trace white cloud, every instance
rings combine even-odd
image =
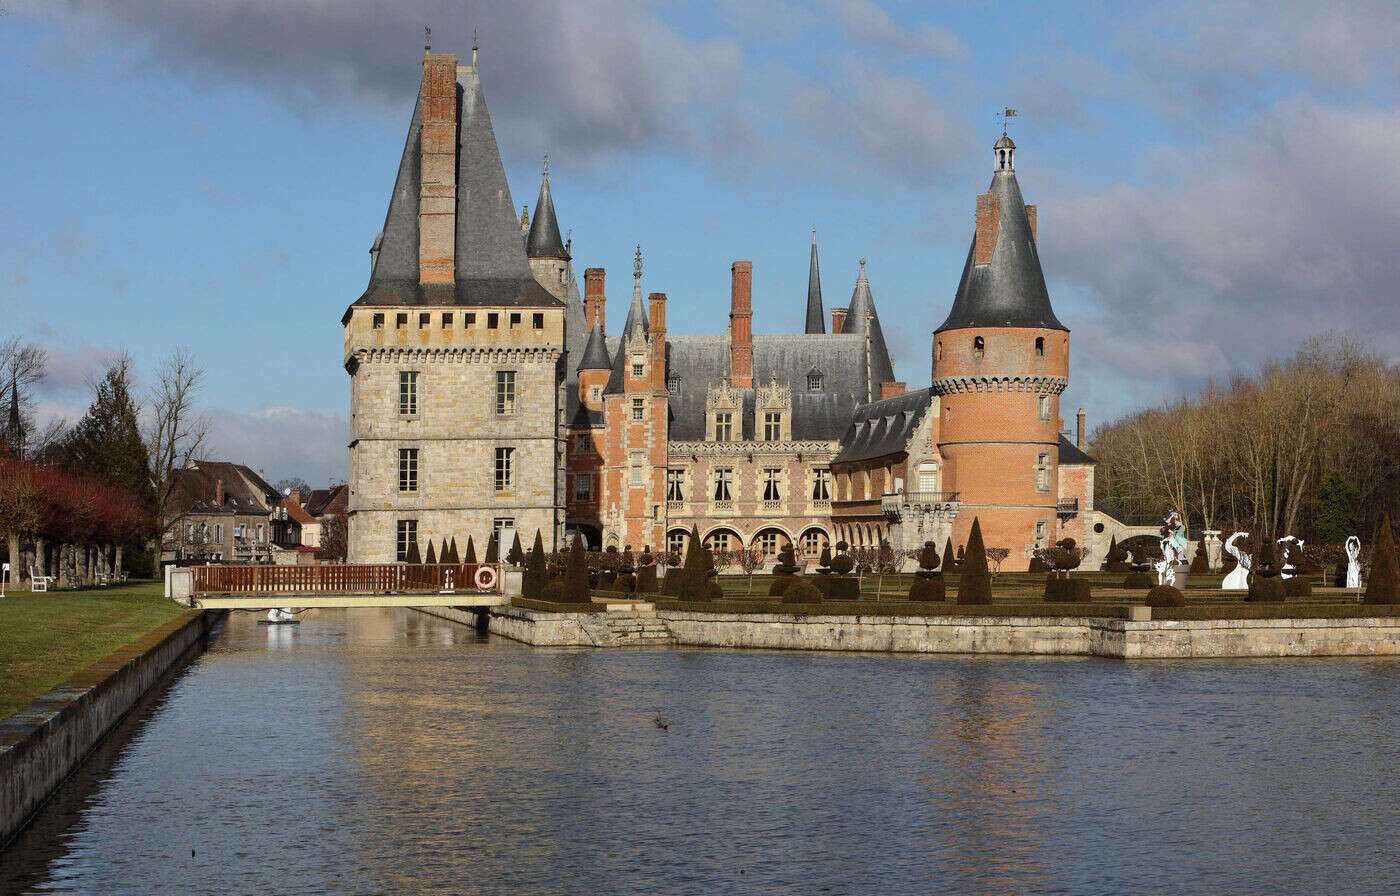
[[[318,488],[332,479],[346,481],[348,468],[349,419],[343,414],[322,412],[286,406],[272,406],[249,412],[212,408],[206,411],[212,424],[206,455],[209,459],[237,462],[264,472],[268,481],[299,475]]]

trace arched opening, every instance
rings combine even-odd
[[[766,562],[773,560],[784,545],[790,541],[786,533],[779,529],[770,527],[759,531],[754,537],[750,547],[758,550]]]
[[[985,345],[983,337],[978,336],[973,339],[973,359],[982,359],[984,355]]]
[[[1035,341],[1035,352],[1038,357],[1045,357],[1045,342],[1044,337],[1037,337]]]
[[[935,360],[941,361],[943,356],[943,348],[941,340],[935,343]]]
[[[689,531],[683,528],[674,528],[667,532],[665,550],[678,556],[678,562],[683,562],[685,553],[687,549],[689,540]]]
[[[742,545],[742,540],[737,532],[730,529],[720,528],[712,531],[703,537],[704,544],[712,551],[729,551],[738,550]]]
[[[830,541],[826,532],[819,528],[813,526],[802,533],[799,540],[799,547],[803,556],[812,560],[818,560],[823,550],[829,546]]]

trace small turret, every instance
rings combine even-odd
[[[543,162],[542,179],[533,219],[529,221],[529,234],[527,242],[527,254],[531,259],[544,258],[568,260],[569,256],[562,239],[552,200],[549,176],[549,162],[547,154]],[[526,214],[522,211],[522,226],[527,221]]]
[[[820,334],[825,333],[825,324],[822,300],[815,228],[813,227],[810,259],[805,328],[806,334]]]

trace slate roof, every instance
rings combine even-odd
[[[1009,170],[997,170],[988,189],[999,196],[999,222],[990,264],[974,265],[975,233],[949,315],[936,332],[975,327],[1017,327],[1068,330],[1056,317],[1052,309],[1025,206],[1014,172]]]
[[[628,334],[632,333],[635,326],[640,325],[643,335],[649,335],[649,319],[642,297],[640,275],[634,276],[634,285],[631,303],[623,329],[611,348],[613,363],[612,372],[604,390],[605,394],[621,393],[624,389],[626,359],[622,349],[622,343]]]
[[[419,202],[421,159],[422,98],[420,93],[411,121],[368,287],[354,305],[488,305],[538,307],[560,305],[532,276],[478,74],[472,66],[457,67],[459,118],[456,181],[455,284],[419,284]]]
[[[1058,441],[1059,447],[1058,462],[1060,466],[1082,464],[1093,465],[1097,463],[1096,459],[1081,450],[1064,435],[1060,433]]]
[[[218,461],[199,461],[172,472],[174,480],[169,505],[172,513],[221,513],[266,514],[281,501],[281,495],[256,473],[245,465]],[[225,497],[222,505],[217,502],[217,490],[219,479],[223,482]]]
[[[825,334],[824,310],[822,300],[815,229],[812,238],[809,272],[806,313],[805,330],[806,334]]]
[[[919,425],[931,405],[932,389],[924,388],[877,401],[863,404],[857,407],[841,441],[841,448],[832,463],[843,463],[867,460],[905,452]]]
[[[846,334],[763,334],[754,336],[753,373],[756,386],[767,386],[772,380],[788,386],[792,393],[792,437],[796,440],[836,440],[847,427],[853,410],[868,398],[863,336]],[[671,440],[694,441],[705,438],[706,397],[709,387],[727,381],[729,372],[728,335],[677,335],[668,339],[668,379],[680,379],[679,389],[670,395]],[[748,440],[755,438],[754,389],[742,389],[741,439]],[[822,373],[822,390],[808,391],[807,376],[814,369]]]
[[[612,366],[601,327],[596,324],[589,332],[588,340],[577,367],[577,371],[592,370],[610,370]]]
[[[530,226],[526,249],[528,257],[533,258],[569,259],[569,255],[563,242],[557,220],[552,198],[547,168],[542,176],[540,189],[533,219]]]
[[[864,336],[869,318],[870,342],[870,368],[877,393],[879,383],[895,381],[891,361],[865,271],[865,259],[860,260],[860,269],[849,307],[841,329],[842,334],[857,334]]]

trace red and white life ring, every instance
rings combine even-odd
[[[474,582],[479,589],[483,591],[493,591],[497,581],[497,574],[493,567],[486,565],[482,565],[476,571],[473,578]]]

